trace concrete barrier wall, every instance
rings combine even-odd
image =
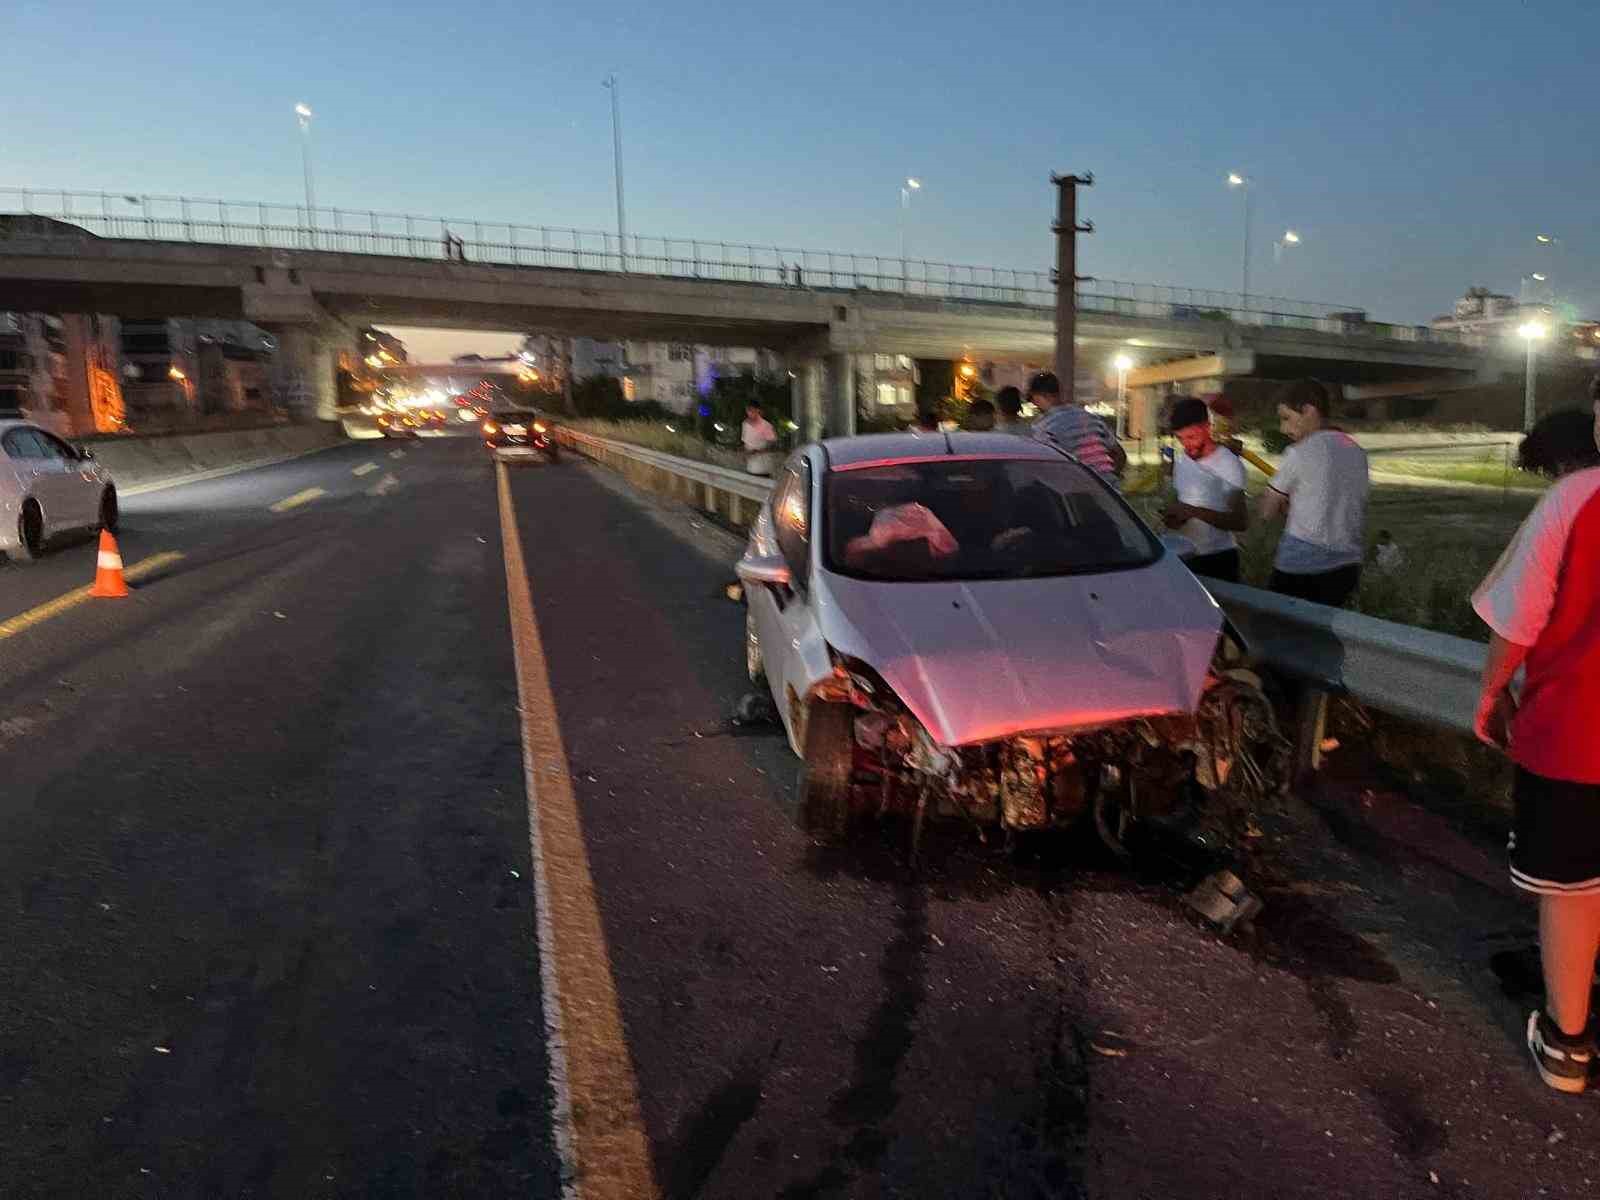
[[[121,489],[125,489],[258,462],[269,462],[345,442],[344,431],[335,422],[274,427],[256,430],[99,439],[84,443],[98,461],[110,470]]]

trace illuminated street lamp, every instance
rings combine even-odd
[[[1291,229],[1285,231],[1282,235],[1274,244],[1274,262],[1281,262],[1283,252],[1285,248],[1297,246],[1302,242],[1301,236],[1295,231]]]
[[[1131,357],[1124,353],[1115,356],[1114,365],[1117,371],[1117,433],[1125,437],[1127,430],[1126,387],[1127,375],[1133,364]]]
[[[1229,188],[1237,188],[1242,192],[1244,203],[1244,221],[1241,294],[1243,308],[1248,309],[1251,218],[1251,181],[1239,172],[1230,172],[1225,179]]]
[[[1528,321],[1517,328],[1517,334],[1526,342],[1526,363],[1524,413],[1524,432],[1530,432],[1535,422],[1536,364],[1536,350],[1538,342],[1546,336],[1547,328],[1543,323],[1536,321]]]

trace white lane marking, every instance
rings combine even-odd
[[[379,469],[377,464],[373,462],[368,462],[354,468],[353,467],[352,474],[357,477],[361,477]]]
[[[395,449],[397,450],[391,451],[389,457],[397,460],[405,457],[405,450]]]
[[[367,489],[366,494],[370,496],[383,496],[388,494],[399,487],[399,479],[391,473],[386,473],[375,485]]]

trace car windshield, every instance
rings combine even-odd
[[[492,413],[493,419],[501,423],[510,422],[531,422],[539,419],[539,415],[536,411],[526,410],[498,410]]]
[[[837,471],[829,474],[825,502],[827,566],[836,573],[867,579],[896,582],[1019,578],[1117,570],[1147,565],[1161,555],[1161,545],[1127,507],[1085,469],[1073,463],[1018,459],[970,460],[944,459]]]

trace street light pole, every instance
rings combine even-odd
[[[1519,327],[1517,332],[1526,342],[1526,352],[1524,412],[1524,433],[1531,431],[1536,419],[1536,345],[1546,334],[1545,325],[1531,320]]]
[[[900,256],[902,261],[902,291],[908,290],[908,231],[909,209],[912,192],[921,189],[920,180],[914,177],[907,177],[901,188]]]
[[[624,197],[623,167],[620,122],[619,82],[616,73],[611,73],[602,83],[610,91],[611,99],[614,151],[614,166],[620,265],[623,272],[628,270]]]
[[[1132,360],[1127,354],[1119,354],[1114,361],[1117,372],[1117,409],[1116,416],[1118,436],[1126,436],[1128,431],[1126,399],[1126,388],[1128,372],[1133,364]]]
[[[1243,193],[1244,213],[1241,294],[1243,308],[1248,309],[1249,299],[1250,244],[1251,230],[1251,180],[1237,172],[1230,172],[1227,178],[1228,186],[1241,189]]]
[[[313,112],[309,105],[302,102],[296,104],[294,111],[296,115],[301,133],[304,185],[308,231],[308,235],[314,244],[315,239],[314,232],[316,226],[313,175],[309,145],[309,130]]]

